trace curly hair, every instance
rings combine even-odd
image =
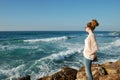
[[[99,24],[97,20],[93,19],[91,22],[87,23],[87,27],[89,27],[93,32],[94,30],[98,25],[99,27]]]
[[[94,19],[90,22],[92,23],[92,27],[96,27],[100,25],[99,24],[97,20],[95,19]]]

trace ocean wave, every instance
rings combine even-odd
[[[74,44],[68,43],[63,44],[65,45],[61,45],[61,47],[67,47],[67,50],[59,52],[59,53],[52,54],[49,56],[48,57],[48,58],[58,60],[65,59],[65,57],[68,57],[72,55],[77,53],[81,53],[83,49],[82,45],[77,43]]]
[[[120,32],[111,32],[107,33],[99,33],[95,34],[96,36],[101,37],[119,37],[120,36]]]
[[[36,74],[36,75],[31,77],[34,79],[38,79],[37,78],[52,74],[53,73],[54,73],[60,69],[62,68],[60,67],[64,64],[58,64],[53,61],[56,60],[62,60],[66,58],[66,57],[70,57],[72,55],[79,53],[81,53],[82,49],[75,48],[77,49],[69,49],[65,51],[63,51],[56,53],[52,54],[48,56],[35,61],[33,65],[30,67],[34,67],[35,66],[40,69],[40,70],[39,74],[41,75]],[[53,65],[55,67],[53,70]]]
[[[10,50],[21,49],[39,49],[40,51],[40,47],[38,46],[25,46],[13,45],[0,45],[0,51]],[[41,50],[42,50],[42,49],[41,48]]]
[[[59,52],[60,53],[55,53],[43,58],[37,61],[41,61],[46,59],[57,60],[61,60],[66,58],[64,57],[68,57],[72,55],[77,53],[81,53],[82,52],[82,48],[73,48],[75,49],[71,48],[72,49],[69,48],[68,50]]]
[[[62,47],[61,45],[66,45],[63,47],[67,47],[67,49],[65,50],[60,51],[56,53],[51,54],[47,56],[34,61],[33,66],[32,64],[31,68],[36,67],[40,69],[40,70],[39,74],[41,75],[36,74],[35,76],[32,76],[32,79],[37,79],[37,78],[52,74],[53,73],[54,73],[60,69],[61,69],[62,66],[64,66],[64,63],[63,63],[59,64],[60,63],[57,64],[57,60],[59,62],[60,61],[60,62],[66,59],[66,58],[70,58],[69,57],[74,55],[75,54],[79,54],[77,55],[81,54],[81,53],[83,49],[81,45],[81,48],[79,43],[79,46],[76,42],[76,44],[67,43],[69,44],[66,43],[64,44],[59,45]],[[65,65],[66,64],[73,66],[71,64],[75,64],[79,64],[79,62],[75,63],[74,62],[73,60],[73,63],[71,62],[70,64],[68,63],[65,62]]]
[[[0,69],[0,75],[4,75],[6,77],[2,79],[7,80],[11,80],[19,78],[21,75],[26,76],[22,74],[24,73],[20,73],[25,71],[23,69],[25,65],[23,64],[21,65],[20,65],[14,68],[10,69]],[[23,71],[22,72],[22,70],[23,70]]]
[[[35,39],[25,40],[22,41],[26,42],[33,42],[31,43],[36,42],[49,42],[54,41],[65,40],[69,38],[70,37],[64,36],[60,37],[56,37],[50,38],[39,39]]]
[[[96,36],[101,36],[101,37],[105,35],[101,33],[102,34],[96,34]]]
[[[17,46],[13,45],[0,45],[0,51],[11,50],[18,48]]]
[[[69,56],[74,54],[78,52],[81,52],[81,50],[73,49],[69,49],[71,50],[64,51],[57,54],[53,54],[50,56],[49,57],[50,59],[61,60],[61,59],[65,59],[65,57],[69,57]]]
[[[111,46],[120,46],[120,39],[119,39],[115,40],[115,41],[111,43]]]
[[[105,43],[105,45],[99,48],[102,50],[109,49],[113,47],[120,47],[120,38],[118,39],[117,39],[114,41],[110,43]]]
[[[102,64],[106,62],[115,62],[119,60],[120,60],[119,58],[113,58],[115,59],[111,58],[103,58],[105,59],[100,59],[99,62],[99,64]]]
[[[118,32],[112,32],[107,35],[114,36],[120,36],[120,33]]]
[[[117,57],[116,59],[110,58],[112,59],[107,59],[102,62],[115,62],[119,60]]]

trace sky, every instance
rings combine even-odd
[[[120,31],[120,0],[0,0],[0,31],[84,31],[86,24],[92,20],[93,19],[97,19],[100,25],[96,29],[96,31]]]

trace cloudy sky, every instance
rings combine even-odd
[[[0,31],[35,31],[33,30],[41,31],[43,30],[48,31],[50,30],[55,31],[55,30],[62,31],[60,30],[69,31],[83,31],[86,24],[88,22],[93,19],[97,19],[100,25],[96,30],[101,31],[120,31],[120,0],[0,0]]]

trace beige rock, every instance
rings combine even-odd
[[[94,79],[98,80],[99,76],[105,75],[106,73],[105,69],[101,66],[96,64],[93,64],[92,67],[92,74]],[[80,68],[80,69],[77,74],[77,79],[75,80],[88,80],[85,70],[85,68],[84,67]]]
[[[120,80],[120,74],[111,74],[109,75],[101,76],[100,75],[99,80]]]
[[[120,80],[120,60],[119,60],[115,62],[107,62],[101,65],[97,64],[93,64],[91,70],[92,68],[92,73],[94,80]],[[85,72],[85,68],[83,67],[81,67],[76,76],[77,76],[77,79],[75,80],[88,80],[87,77],[86,73]]]
[[[50,76],[44,77],[36,80],[75,80],[76,78],[77,71],[78,70],[67,67],[63,67],[62,70]]]
[[[115,74],[120,73],[120,59],[119,61],[112,63],[113,62],[108,62],[101,65],[104,67],[108,74]]]

